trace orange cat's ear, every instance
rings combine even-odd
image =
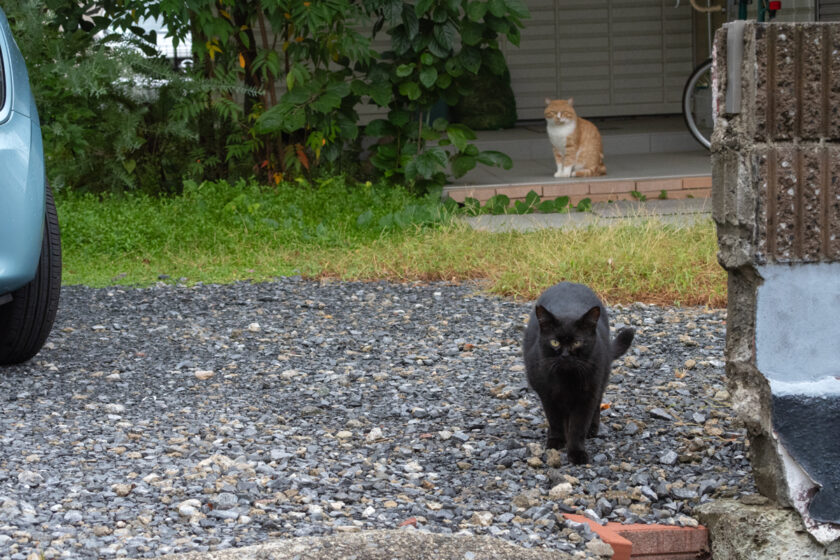
[[[568,100],[568,102],[569,106],[573,106],[573,101],[574,101],[572,97],[571,96]]]
[[[552,101],[549,97],[546,97],[545,100],[546,106],[550,105]]]

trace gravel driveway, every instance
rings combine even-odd
[[[498,536],[520,545],[586,551],[590,530],[558,521],[558,513],[576,511],[609,520],[693,525],[692,507],[713,498],[755,492],[742,429],[734,423],[722,375],[725,311],[636,305],[612,309],[612,326],[635,326],[635,346],[616,364],[605,398],[601,437],[586,442],[593,464],[574,467],[560,454],[543,452],[543,412],[526,383],[519,345],[530,304],[486,296],[473,287],[443,284],[321,283],[289,278],[266,284],[125,289],[64,288],[57,323],[47,347],[33,362],[1,372],[0,393],[5,402],[0,422],[0,558],[25,559],[34,551],[46,558],[154,557],[168,553],[243,546],[277,538],[407,526],[437,532]]]

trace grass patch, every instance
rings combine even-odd
[[[314,186],[299,184],[267,189],[247,184],[188,184],[182,197],[159,199],[140,196],[109,197],[101,200],[89,196],[61,195],[58,200],[64,247],[64,283],[100,286],[116,284],[147,285],[158,281],[161,275],[190,282],[221,283],[242,280],[263,281],[286,275],[349,280],[448,281],[481,280],[490,292],[525,299],[534,298],[547,287],[563,279],[588,284],[612,304],[639,301],[667,304],[723,306],[726,298],[726,275],[716,262],[716,238],[711,220],[680,229],[654,220],[640,224],[570,230],[544,230],[526,233],[487,233],[472,230],[449,215],[433,196],[417,198],[402,189],[372,185],[351,186],[336,178]]]

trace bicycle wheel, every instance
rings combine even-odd
[[[684,120],[693,137],[706,148],[710,150],[710,141],[714,123],[714,119],[712,103],[712,83],[711,74],[712,60],[711,58],[698,65],[687,81],[683,92],[682,103]]]

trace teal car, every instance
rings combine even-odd
[[[30,359],[42,348],[52,328],[59,301],[61,278],[61,248],[59,226],[53,197],[46,179],[42,140],[39,119],[24,60],[12,36],[7,18],[0,7],[0,365],[14,364]]]

